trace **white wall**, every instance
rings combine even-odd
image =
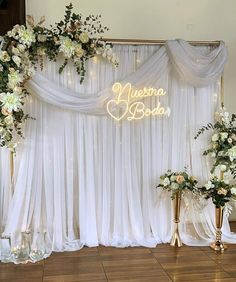
[[[236,10],[236,0],[71,0],[74,6],[76,12],[80,12],[85,15],[90,14],[101,14],[104,25],[109,26],[110,30],[105,37],[116,38],[164,39],[182,38],[186,40],[224,40],[228,47],[229,57],[224,76],[225,88],[225,102],[226,106],[230,112],[236,112],[236,18],[235,14]],[[52,24],[57,21],[63,16],[65,7],[70,1],[62,0],[26,0],[27,10],[27,14],[33,15],[38,20],[42,15],[46,16],[46,25]]]

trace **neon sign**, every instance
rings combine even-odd
[[[110,116],[117,121],[123,120],[125,119],[129,121],[135,120],[139,120],[145,117],[152,116],[170,116],[171,111],[169,107],[166,108],[162,107],[159,101],[155,108],[151,109],[143,103],[145,102],[137,101],[148,97],[152,97],[156,96],[157,97],[165,96],[166,92],[163,88],[159,88],[145,87],[141,89],[136,89],[132,87],[131,83],[127,83],[123,86],[119,82],[113,84],[112,91],[116,95],[116,99],[112,99],[107,102],[107,111]]]

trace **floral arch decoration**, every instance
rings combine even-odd
[[[32,16],[27,16],[27,25],[15,25],[7,34],[0,38],[0,147],[5,146],[14,151],[17,143],[13,140],[16,134],[23,138],[22,125],[29,115],[25,113],[23,109],[25,97],[30,94],[25,87],[25,83],[32,78],[38,65],[43,69],[43,57],[47,57],[50,61],[56,61],[60,53],[65,60],[59,69],[59,73],[61,73],[69,61],[72,61],[80,78],[80,83],[82,83],[86,74],[85,62],[95,56],[101,56],[116,66],[118,66],[118,59],[112,51],[112,44],[106,42],[102,39],[102,35],[109,29],[101,24],[101,15],[96,16],[90,15],[84,19],[81,14],[77,14],[73,12],[73,5],[69,4],[66,8],[64,19],[49,28],[43,26],[45,18],[41,18],[39,23],[35,25],[34,20]]]

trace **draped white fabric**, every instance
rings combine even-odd
[[[12,199],[10,195],[9,184],[8,154],[7,150],[1,150],[0,209],[1,220],[0,227],[4,234],[14,234],[30,229],[34,237],[38,231],[46,231],[47,255],[52,251],[77,250],[84,245],[93,246],[100,244],[121,247],[139,245],[153,247],[158,243],[169,242],[171,234],[172,220],[171,201],[168,193],[156,189],[160,175],[168,169],[181,170],[186,166],[203,184],[209,177],[209,168],[205,157],[201,153],[207,146],[208,141],[206,137],[200,137],[196,142],[193,138],[200,126],[212,120],[219,100],[220,86],[219,78],[226,62],[226,48],[222,42],[215,50],[205,47],[193,47],[181,40],[167,42],[166,46],[115,46],[115,51],[120,59],[120,67],[116,69],[96,58],[88,63],[88,76],[83,85],[79,85],[79,79],[73,68],[69,65],[62,75],[58,75],[58,63],[47,63],[44,72],[38,72],[28,86],[32,94],[26,104],[26,111],[37,120],[27,120],[25,128],[25,139],[18,145],[15,163],[15,185]],[[115,81],[130,82],[137,88],[147,86],[164,88],[168,93],[160,101],[163,106],[169,106],[172,112],[169,118],[149,117],[142,120],[114,122],[107,114],[104,106],[106,101],[112,98],[111,86]],[[190,194],[182,204],[181,233],[184,243],[191,245],[207,245],[214,238],[214,210],[210,202],[204,209],[200,209]],[[230,232],[228,221],[225,217],[223,229],[223,239],[229,242],[236,242],[236,236]],[[158,96],[145,99],[146,105],[152,108],[158,103]]]

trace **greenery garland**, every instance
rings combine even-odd
[[[206,199],[211,198],[213,203],[217,207],[225,207],[225,204],[231,200],[236,200],[236,187],[230,183],[225,174],[231,174],[236,179],[236,126],[235,128],[236,115],[234,114],[230,115],[225,109],[223,103],[217,116],[215,124],[209,123],[201,128],[200,128],[195,138],[196,139],[202,134],[207,131],[211,130],[213,133],[211,139],[210,147],[202,153],[204,154],[202,155],[209,156],[213,159],[213,165],[211,171],[212,174],[220,173],[220,176],[212,175],[211,179],[202,187],[198,187],[198,192]]]
[[[25,87],[25,83],[32,78],[39,64],[43,69],[43,57],[47,57],[50,61],[56,61],[60,53],[64,58],[64,62],[59,69],[59,73],[61,73],[70,59],[73,62],[82,83],[86,75],[85,62],[95,56],[101,56],[116,66],[118,65],[118,60],[112,51],[112,45],[103,41],[102,34],[109,29],[102,25],[100,21],[101,16],[88,15],[84,20],[82,15],[72,12],[73,8],[72,4],[66,6],[64,19],[49,28],[42,26],[45,19],[41,18],[40,22],[35,26],[34,19],[30,16],[27,17],[27,25],[17,25],[10,31],[0,39],[0,146],[6,146],[13,151],[16,145],[13,137],[17,134],[22,137],[22,123],[30,116],[24,113],[23,109],[25,98],[29,93]]]

